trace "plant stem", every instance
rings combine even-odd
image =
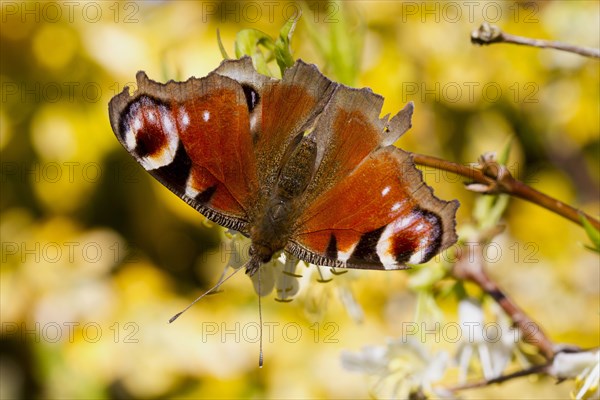
[[[453,392],[469,389],[485,387],[494,384],[498,384],[517,378],[545,372],[551,363],[546,363],[548,364],[536,365],[529,368],[521,370],[508,374],[499,376],[491,379],[468,383],[462,385],[446,388]]]
[[[504,32],[497,26],[484,22],[480,27],[471,33],[471,42],[480,45],[488,45],[494,43],[510,43],[520,45],[525,45],[540,48],[550,48],[573,53],[592,58],[600,58],[600,50],[586,47],[573,45],[561,42],[539,39],[534,39],[510,34]]]
[[[582,211],[540,192],[535,189],[516,179],[509,174],[502,176],[502,181],[486,174],[480,169],[474,166],[468,166],[459,164],[427,155],[413,153],[413,159],[416,164],[443,170],[471,179],[472,181],[489,187],[490,191],[484,193],[490,194],[505,193],[522,199],[538,205],[547,209],[582,226],[580,216],[585,216],[595,228],[600,230],[600,221],[594,218]]]
[[[481,254],[477,254],[472,258],[459,257],[452,271],[453,276],[459,279],[471,281],[481,288],[484,292],[496,301],[496,302],[511,319],[514,324],[521,333],[523,341],[537,347],[541,354],[548,360],[552,360],[555,353],[553,342],[548,338],[539,325],[531,318],[509,297],[502,290],[489,276],[485,271],[483,258]]]

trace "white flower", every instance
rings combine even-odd
[[[342,353],[342,364],[347,370],[366,374],[375,379],[373,390],[375,397],[396,398],[407,398],[418,391],[433,392],[440,396],[446,396],[449,394],[435,389],[431,385],[442,378],[448,366],[449,354],[443,351],[431,355],[420,342],[410,339],[388,339],[386,346],[364,346],[361,352],[356,353],[347,351]]]
[[[296,270],[299,263],[299,259],[292,255],[287,253],[283,253],[282,256],[286,261],[280,265],[276,279],[275,287],[277,296],[275,300],[282,302],[287,302],[292,301],[293,297],[297,294],[300,288],[300,283],[299,281],[302,275],[296,274]]]
[[[575,353],[561,352],[557,353],[549,370],[550,374],[561,379],[570,379],[575,378],[576,383],[575,388],[577,392],[573,396],[577,399],[585,399],[598,398],[600,394],[599,392],[600,376],[600,350],[595,351],[573,352]]]
[[[360,323],[364,322],[364,312],[361,306],[356,299],[349,285],[344,283],[342,283],[338,288],[339,297],[349,315],[355,322]]]
[[[350,371],[363,373],[371,375],[384,375],[388,374],[389,352],[386,346],[364,346],[361,352],[356,353],[345,351],[342,354],[342,363],[345,368]]]
[[[274,256],[271,260],[260,267],[260,294],[259,291],[259,272],[250,277],[256,293],[265,296],[269,294],[275,289],[277,294],[276,300],[284,302],[289,302],[297,293],[300,287],[299,280],[302,276],[295,273],[299,260],[294,256],[284,252],[280,252]],[[220,280],[225,278],[228,268],[236,270],[244,266],[249,259],[248,250],[250,246],[250,240],[237,232],[230,230],[226,230],[224,239],[225,245],[225,250],[229,257],[227,263]]]
[[[285,252],[281,252],[272,258],[272,260],[260,267],[260,295],[265,296],[276,290],[276,300],[282,302],[290,302],[301,289],[301,279],[308,284],[311,273],[318,273],[317,283],[327,283],[335,279],[338,284],[325,290],[335,289],[340,299],[350,316],[358,323],[362,322],[364,318],[364,313],[360,305],[356,300],[349,284],[353,275],[347,270],[337,270],[327,267],[321,267],[310,264],[312,268],[307,271],[306,278],[295,272],[300,261],[297,257]],[[227,264],[219,282],[225,278],[228,268],[237,269],[242,268],[249,258],[248,251],[250,244],[249,239],[233,230],[226,230],[225,235],[225,252],[229,255]],[[259,293],[258,286],[259,273],[255,273],[251,278],[256,293]],[[326,303],[325,301],[318,301],[318,313],[322,313]],[[344,275],[343,279],[340,275]]]
[[[472,298],[462,300],[459,304],[459,317],[462,334],[457,356],[459,367],[459,383],[464,384],[467,378],[469,367],[473,358],[479,362],[485,379],[489,380],[500,376],[509,363],[518,342],[518,332],[509,326],[508,318],[502,314],[499,309],[495,309],[496,321],[485,324],[483,310],[480,303]],[[497,304],[493,303],[492,308]]]
[[[236,231],[229,229],[224,232],[224,236],[223,240],[225,248],[225,253],[229,255],[224,273],[225,275],[227,268],[238,269],[242,267],[247,262],[249,258],[247,249],[249,248],[249,239],[240,234]]]

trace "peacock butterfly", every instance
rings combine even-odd
[[[261,75],[255,70],[249,56],[236,60],[227,60],[204,78],[162,84],[152,81],[141,70],[137,75],[137,91],[131,96],[128,88],[110,100],[109,109],[111,125],[118,140],[144,168],[164,185],[211,221],[240,232],[251,239],[250,260],[246,265],[246,273],[252,275],[278,251],[284,250],[309,263],[332,267],[393,270],[406,268],[406,263],[424,263],[456,241],[455,226],[456,200],[448,202],[436,198],[415,167],[410,154],[393,146],[394,142],[411,127],[413,104],[409,103],[393,118],[379,116],[384,99],[367,88],[355,89],[328,80],[316,67],[299,60],[277,80]]]

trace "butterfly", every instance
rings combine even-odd
[[[308,263],[330,267],[395,270],[427,261],[456,242],[455,219],[458,202],[438,200],[415,167],[410,154],[394,146],[394,142],[411,127],[412,102],[391,118],[379,118],[384,99],[367,88],[355,89],[329,80],[314,66],[298,60],[278,80],[259,74],[253,67],[251,57],[226,61],[205,77],[163,84],[150,80],[142,70],[136,74],[137,90],[130,95],[128,87],[110,100],[109,109],[111,126],[119,142],[152,176],[211,221],[241,233],[251,239],[246,273],[252,275],[282,249]]]

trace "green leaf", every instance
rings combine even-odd
[[[223,58],[224,59],[230,59],[225,49],[220,36],[220,32],[218,28],[216,32],[217,34],[217,40],[220,51]]]
[[[167,62],[171,58],[166,56],[161,57],[160,65],[162,76],[162,80],[167,81],[172,79],[175,80],[182,80],[182,75],[180,70],[177,65],[173,67]]]
[[[349,22],[348,17],[350,6],[340,1],[329,1],[327,5],[328,15],[324,17],[323,23],[318,23],[309,18],[304,19],[307,32],[314,46],[326,64],[331,70],[336,80],[350,86],[354,86],[360,71],[363,42],[366,31],[366,25],[359,12],[355,12],[355,21]],[[327,29],[319,29],[323,25]]]
[[[502,165],[506,165],[508,162],[509,156],[513,141],[513,136],[510,136],[506,144],[503,149],[498,158],[498,163]]]
[[[459,301],[467,297],[467,292],[464,285],[464,281],[459,280],[458,279],[452,287],[452,293],[457,297],[455,298]]]
[[[295,61],[292,55],[291,46],[291,40],[297,23],[301,15],[300,13],[289,19],[282,27],[276,40],[260,30],[252,29],[245,29],[238,32],[236,36],[235,47],[235,57],[240,58],[246,55],[252,58],[254,66],[259,73],[273,77],[278,77],[270,71],[268,64],[275,59],[278,65],[282,76],[285,70],[293,65]],[[219,36],[218,41],[223,57],[228,58]]]
[[[163,80],[166,81],[173,78],[171,74],[171,72],[166,60],[167,60],[167,57],[161,57],[160,64],[161,71]]]
[[[443,321],[444,316],[443,312],[435,300],[433,294],[429,291],[421,290],[417,290],[417,300],[414,320],[420,322],[437,321]]]
[[[295,16],[290,18],[281,29],[279,35],[274,44],[275,58],[280,69],[282,75],[286,69],[292,66],[295,61],[291,49],[291,40],[296,26],[301,16],[301,11]]]
[[[481,195],[475,202],[473,212],[474,219],[478,222],[478,227],[483,230],[491,228],[497,225],[500,221],[510,201],[510,195],[506,194],[502,194],[498,195]]]
[[[448,269],[440,263],[432,263],[430,264],[424,264],[419,266],[415,266],[414,268],[409,270],[410,277],[408,281],[408,287],[412,290],[429,290],[430,288],[448,275]]]
[[[498,224],[508,205],[510,200],[510,196],[506,194],[501,194],[499,195],[490,195],[480,196],[476,201],[473,213],[476,220],[479,221],[479,226],[483,229],[490,228]],[[504,166],[508,163],[513,137],[511,136],[497,158],[498,164]]]
[[[510,196],[507,194],[499,194],[501,195],[491,197],[493,201],[490,210],[489,208],[488,220],[489,226],[495,225],[499,222],[507,207],[510,199]],[[508,140],[506,144],[500,154],[497,161],[500,165],[505,166],[507,165],[513,140],[512,135]]]
[[[495,199],[493,206],[489,211],[488,218],[490,224],[495,225],[499,222],[506,209],[508,205],[511,197],[507,194],[499,194]]]
[[[589,221],[583,214],[580,214],[580,218],[583,226],[589,238],[593,245],[593,247],[589,246],[586,246],[587,248],[599,253],[600,253],[600,233]]]
[[[246,55],[250,56],[252,58],[254,66],[259,73],[269,76],[273,76],[268,67],[268,62],[273,59],[273,53],[275,45],[274,41],[270,36],[263,32],[255,29],[245,29],[238,32],[236,36],[235,49],[236,58],[240,58]],[[267,51],[266,55],[262,50],[260,46],[264,47]]]

